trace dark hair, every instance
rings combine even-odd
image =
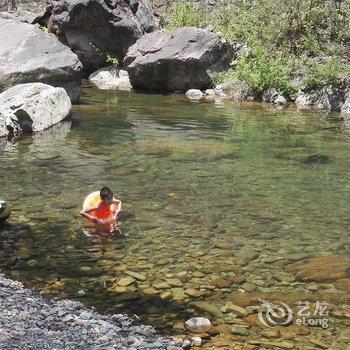
[[[100,195],[101,199],[107,199],[105,198],[113,197],[113,193],[109,187],[103,187],[100,191]]]

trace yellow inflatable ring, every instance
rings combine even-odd
[[[89,208],[98,206],[101,201],[100,196],[100,191],[96,191],[91,193],[85,198],[83,205],[83,210],[89,209]]]
[[[101,204],[100,191],[96,191],[91,193],[85,198],[83,205],[83,210],[86,210],[95,207],[99,206],[100,202]],[[113,215],[113,211],[114,213],[117,209],[117,205],[116,204],[112,204],[110,207],[110,215]],[[95,210],[91,212],[92,215],[98,217],[96,218],[100,218],[100,213],[96,210]]]

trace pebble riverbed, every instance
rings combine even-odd
[[[123,349],[132,350],[151,349],[180,350],[189,345],[186,341],[177,340],[159,335],[153,327],[146,325],[134,325],[130,318],[121,314],[109,315],[102,315],[91,309],[86,308],[82,303],[70,300],[50,301],[44,299],[41,295],[24,288],[21,283],[8,279],[0,274],[0,346],[1,350],[28,349],[41,349],[71,350],[85,349]]]

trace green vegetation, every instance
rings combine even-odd
[[[281,93],[287,95],[295,91],[295,89],[290,82],[290,78],[292,73],[292,70],[285,58],[277,54],[272,61],[266,49],[261,46],[255,46],[251,55],[241,55],[238,60],[235,70],[236,76],[238,80],[246,82],[251,89],[260,95],[269,88],[274,87]]]
[[[312,89],[316,89],[325,86],[332,85],[338,87],[341,85],[343,74],[349,74],[349,70],[345,66],[343,62],[336,58],[321,64],[314,64],[307,68],[305,77],[303,83],[308,87]]]
[[[219,75],[216,80],[226,81],[234,79],[246,82],[256,93],[260,94],[269,87],[274,87],[282,93],[287,95],[295,91],[299,86],[293,85],[291,81],[299,81],[311,87],[321,87],[329,84],[340,85],[341,73],[344,69],[350,46],[350,0],[222,0],[219,6],[211,9],[188,2],[181,2],[174,5],[167,18],[168,27],[172,29],[183,26],[194,26],[203,28],[210,25],[218,32],[233,42],[246,43],[252,50],[252,54],[240,56],[234,69]],[[324,57],[327,63],[319,64],[315,57]]]
[[[171,12],[168,20],[167,25],[169,29],[174,29],[176,28],[189,26],[196,27],[202,27],[206,24],[204,22],[198,6],[189,2],[181,2],[176,4],[172,7]]]
[[[118,58],[115,55],[111,54],[107,54],[106,58],[106,62],[111,65],[114,66],[118,66],[119,62]]]

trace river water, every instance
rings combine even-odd
[[[250,337],[256,340],[261,330],[222,308],[228,300],[246,307],[262,295],[290,303],[302,300],[326,299],[335,308],[346,307],[350,277],[347,258],[349,254],[350,194],[350,126],[336,115],[311,112],[299,112],[293,108],[278,110],[262,105],[212,102],[190,102],[181,94],[162,95],[127,92],[102,92],[86,86],[81,104],[74,107],[72,119],[33,137],[25,136],[16,142],[0,143],[0,196],[6,199],[12,207],[12,217],[8,224],[0,229],[0,262],[2,271],[51,296],[76,298],[105,312],[119,312],[138,315],[143,320],[170,334],[184,334],[183,321],[193,315],[206,315],[225,332],[233,324],[242,323],[251,326]],[[84,196],[107,184],[123,202],[120,237],[91,237],[84,234],[84,222],[79,216]],[[330,344],[349,323],[345,316],[333,319],[330,329],[311,328],[311,336]],[[317,259],[311,270],[321,269],[321,276],[311,276],[310,266],[305,267],[307,276],[294,267],[311,259]],[[294,345],[305,350],[308,343],[301,335]],[[232,349],[243,340],[234,336],[229,342]],[[339,267],[339,258],[342,271],[333,279],[332,272]],[[220,335],[208,342],[214,349]]]

